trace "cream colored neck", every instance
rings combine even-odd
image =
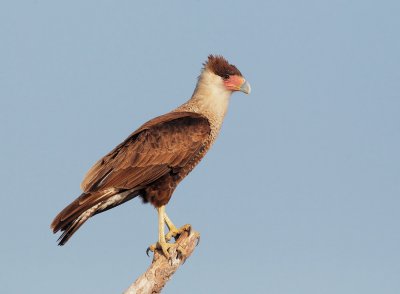
[[[221,78],[205,69],[202,73],[196,86],[196,88],[190,100],[185,104],[188,104],[195,107],[194,111],[214,116],[222,121],[227,111],[231,94],[233,93],[226,89]]]

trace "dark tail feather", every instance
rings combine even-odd
[[[51,224],[51,228],[55,234],[59,231],[63,232],[58,240],[60,246],[64,245],[81,226],[85,222],[94,214],[104,200],[103,196],[110,196],[99,193],[82,193],[81,195],[61,211],[55,218]]]
[[[98,204],[98,205],[90,209],[83,213],[77,218],[75,220],[63,225],[61,229],[62,233],[63,232],[57,241],[59,241],[58,246],[63,246],[72,236],[95,212],[97,208],[100,204]]]
[[[59,246],[63,246],[72,236],[79,228],[83,223],[84,222],[78,223],[76,223],[76,220],[75,222],[71,222],[65,230],[57,240]]]
[[[51,228],[55,234],[60,230],[62,233],[58,240],[60,246],[64,245],[81,226],[92,216],[105,211],[121,204],[133,198],[139,194],[139,190],[133,190],[119,191],[105,191],[89,193],[83,193],[75,200],[61,211],[55,218],[51,224]]]

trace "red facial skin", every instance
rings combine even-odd
[[[234,91],[240,91],[241,86],[245,81],[246,80],[242,77],[237,75],[233,75],[228,78],[229,79],[224,80],[225,87],[229,90]]]

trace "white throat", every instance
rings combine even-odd
[[[196,105],[197,110],[202,113],[208,113],[218,117],[218,118],[223,119],[227,111],[228,106],[230,98],[232,92],[226,88],[221,78],[208,70],[204,70],[200,76],[194,92],[191,99],[187,102]]]

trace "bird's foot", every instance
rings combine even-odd
[[[190,236],[191,230],[191,225],[187,224],[179,228],[173,227],[172,227],[169,232],[165,235],[165,242],[161,241],[156,242],[156,243],[151,245],[147,248],[146,253],[149,257],[149,251],[155,252],[156,250],[160,250],[166,258],[171,259],[170,248],[175,247],[179,245],[176,243],[168,243],[168,241],[170,241],[173,237],[176,241],[182,233],[187,232]],[[177,249],[178,253],[178,256],[184,253],[182,252],[181,252],[180,248]]]
[[[158,242],[156,243],[151,245],[147,248],[146,253],[149,257],[149,251],[155,252],[156,250],[160,250],[167,259],[171,259],[170,248],[174,247],[177,245],[173,243],[163,242]]]
[[[186,231],[190,236],[191,230],[191,225],[189,224],[187,224],[183,226],[179,228],[179,229],[175,227],[170,229],[170,230],[165,236],[165,238],[167,242],[173,238],[176,240],[177,240],[182,233]]]

